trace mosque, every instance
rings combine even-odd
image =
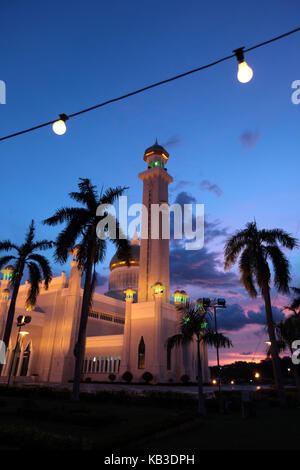
[[[142,377],[145,371],[152,373],[155,383],[178,382],[183,375],[188,375],[191,381],[196,380],[197,373],[196,360],[196,344],[185,345],[184,347],[170,349],[165,345],[168,338],[178,332],[179,313],[175,306],[186,301],[189,296],[183,291],[178,290],[173,293],[174,303],[170,303],[169,240],[160,237],[153,239],[149,236],[140,240],[135,232],[131,242],[131,256],[129,267],[114,254],[110,263],[109,288],[105,294],[94,293],[92,308],[89,313],[83,374],[83,380],[100,381],[109,380],[109,375],[114,374],[117,380],[122,380],[122,375],[127,371],[131,372],[134,381],[143,381]],[[20,287],[15,316],[30,314],[32,321],[19,330],[15,321],[7,354],[0,381],[5,382],[11,373],[13,383],[65,384],[72,380],[75,362],[73,353],[78,331],[83,291],[81,287],[81,276],[74,249],[70,263],[71,267],[69,278],[63,271],[59,277],[53,278],[47,291],[42,284],[36,305],[32,311],[26,312],[25,301],[29,285],[27,281]],[[156,141],[154,145],[146,149],[143,156],[147,168],[138,175],[143,185],[143,204],[148,208],[153,204],[168,203],[168,186],[173,180],[165,167],[170,154]],[[3,335],[10,298],[9,286],[12,268],[8,265],[2,272],[3,276],[0,289],[0,339]],[[209,372],[206,346],[201,345],[201,350],[203,373],[203,381],[209,382]],[[151,220],[147,229],[151,234]]]

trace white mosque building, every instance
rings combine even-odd
[[[129,267],[115,255],[110,262],[109,290],[104,294],[95,293],[88,321],[83,380],[106,381],[111,373],[115,374],[117,380],[121,380],[123,373],[129,371],[133,376],[133,381],[143,381],[142,376],[146,370],[152,374],[156,383],[178,382],[183,375],[188,375],[191,381],[196,380],[197,373],[196,360],[196,343],[170,350],[166,346],[167,339],[178,331],[180,317],[175,304],[186,301],[187,296],[184,291],[176,291],[174,304],[170,303],[169,239],[160,239],[142,238],[141,243],[135,235],[131,241],[131,257]],[[79,324],[83,291],[81,287],[81,275],[74,251],[69,278],[63,271],[60,277],[53,278],[48,290],[44,289],[42,284],[35,308],[30,313],[25,310],[25,300],[29,286],[27,282],[20,286],[15,316],[31,314],[31,322],[25,325],[19,335],[15,320],[5,365],[2,370],[1,382],[5,382],[11,372],[13,383],[22,383],[65,384],[72,380],[75,360],[73,355]],[[138,175],[143,183],[143,204],[149,208],[151,204],[168,203],[168,186],[173,180],[165,168],[169,155],[167,151],[157,143],[145,150],[144,157],[146,169]],[[9,280],[13,269],[9,266],[2,271],[3,275],[0,291],[0,339],[3,335],[9,304]],[[203,380],[209,382],[209,372],[206,346],[202,346]],[[149,222],[148,230],[150,234],[151,227]]]

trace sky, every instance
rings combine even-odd
[[[171,246],[171,288],[184,288],[194,299],[205,295],[226,297],[228,308],[218,312],[220,327],[233,340],[234,348],[221,352],[221,363],[239,360],[259,360],[265,357],[264,313],[261,298],[252,301],[239,283],[236,269],[224,274],[222,249],[227,238],[254,218],[260,228],[281,227],[294,236],[300,237],[299,184],[300,105],[291,104],[292,82],[300,79],[299,45],[300,32],[287,38],[246,54],[246,59],[254,72],[253,81],[242,85],[236,80],[237,64],[235,59],[128,99],[77,117],[67,122],[67,133],[59,137],[48,127],[0,143],[2,195],[0,237],[20,244],[31,219],[36,219],[38,238],[55,239],[58,230],[40,224],[58,208],[70,204],[68,193],[75,190],[79,177],[89,177],[99,188],[125,184],[129,203],[141,202],[142,184],[136,175],[145,169],[142,153],[156,138],[169,152],[168,170],[175,180],[170,189],[170,201],[204,203],[206,220],[204,249],[186,254],[180,246]],[[205,64],[231,54],[232,50],[242,46],[248,47],[300,26],[300,0],[220,1],[209,2],[169,0],[100,2],[96,1],[1,1],[1,54],[0,77],[6,84],[6,104],[0,104],[0,137],[54,119],[61,113],[68,114]],[[294,286],[299,285],[300,250],[288,254]],[[289,300],[271,290],[275,318],[282,318],[281,308]],[[114,250],[110,247],[105,262],[99,268],[100,280],[108,276],[108,265]],[[69,266],[58,266],[53,264],[54,272],[58,274]],[[215,362],[215,352],[210,350],[210,364]],[[99,293],[107,290],[104,284],[98,286]]]

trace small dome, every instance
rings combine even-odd
[[[144,160],[146,161],[148,156],[152,154],[161,155],[166,159],[164,160],[168,160],[169,156],[169,154],[162,146],[158,144],[157,140],[156,138],[155,144],[151,146],[145,150],[144,155]]]
[[[5,288],[7,289],[3,289],[2,292],[4,294],[10,294],[10,293],[9,289]]]
[[[131,251],[130,258],[130,266],[139,266],[140,254],[140,247],[138,244],[134,244],[130,246]],[[127,267],[126,265],[126,261],[122,260],[119,258],[117,253],[116,253],[111,260],[110,265],[110,269],[111,271],[116,268],[119,267],[123,267],[121,266]]]
[[[9,265],[5,267],[5,270],[12,271],[14,271],[14,267],[11,265]]]

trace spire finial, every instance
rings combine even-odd
[[[155,144],[158,144],[157,137],[155,139]]]
[[[135,230],[133,236],[131,240],[131,245],[139,245],[140,243],[140,239],[139,241],[137,230],[137,226],[135,226]]]

